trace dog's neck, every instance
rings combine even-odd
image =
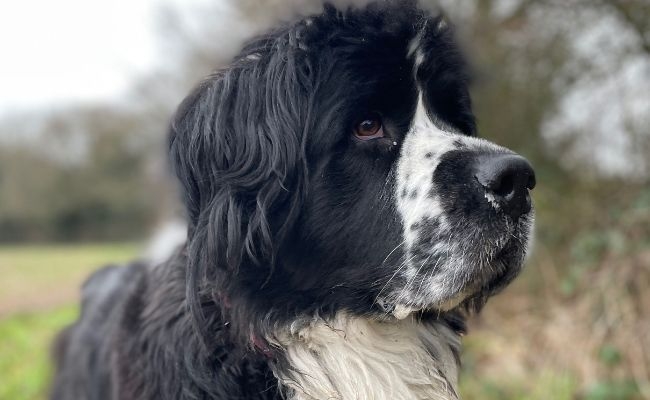
[[[460,350],[460,336],[442,321],[421,322],[410,316],[402,320],[380,321],[340,314],[331,320],[316,319],[305,322],[296,322],[284,332],[269,340],[273,345],[281,348],[287,363],[277,363],[274,371],[289,400],[335,399],[342,400],[382,400],[457,399],[458,354]]]

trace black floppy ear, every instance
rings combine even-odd
[[[304,141],[310,118],[308,110],[311,102],[308,77],[304,73],[304,62],[297,68],[299,56],[289,44],[260,40],[258,47],[251,46],[227,69],[221,70],[199,85],[180,106],[170,126],[169,149],[172,166],[181,184],[189,221],[188,244],[188,283],[215,279],[216,269],[236,271],[244,264],[272,264],[274,252],[295,219],[305,185]]]

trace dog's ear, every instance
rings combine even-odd
[[[179,107],[170,127],[169,149],[172,166],[181,184],[189,222],[188,234],[189,280],[198,283],[215,277],[215,268],[235,272],[244,264],[271,264],[279,242],[287,233],[300,208],[306,180],[305,145],[305,132],[309,129],[311,96],[309,69],[305,69],[305,60],[297,60],[301,56],[288,45],[261,41],[258,47],[250,46],[229,68],[219,71],[197,86]]]

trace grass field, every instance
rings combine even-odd
[[[51,370],[49,354],[50,343],[58,331],[76,318],[79,286],[92,270],[107,263],[128,261],[137,254],[139,246],[135,244],[89,244],[81,245],[0,246],[0,400],[37,400],[45,398]]]
[[[35,400],[44,398],[51,372],[49,354],[49,345],[57,331],[74,320],[77,314],[77,306],[64,306],[48,312],[21,314],[0,320],[0,373],[2,377],[0,384],[0,399],[13,400]]]

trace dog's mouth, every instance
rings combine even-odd
[[[430,311],[439,313],[446,312],[459,308],[478,311],[485,303],[489,297],[496,294],[506,287],[521,271],[526,254],[529,237],[528,229],[507,232],[508,238],[501,241],[499,247],[483,254],[472,254],[468,252],[465,259],[458,261],[457,269],[463,271],[454,271],[453,266],[446,267],[448,276],[434,281],[426,272],[422,274],[421,282],[409,286],[417,288],[407,296],[403,288],[397,296],[382,301],[378,299],[377,303],[384,312],[398,319],[405,318],[413,313]],[[435,294],[427,294],[425,287],[433,282],[452,283],[449,287],[442,288],[430,287],[429,291]],[[453,263],[455,259],[451,257],[449,263]]]

